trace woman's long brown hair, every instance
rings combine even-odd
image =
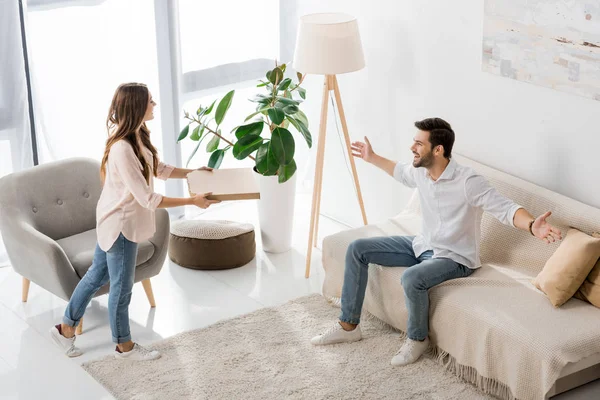
[[[150,180],[150,166],[145,158],[136,138],[136,132],[139,131],[140,139],[142,143],[153,155],[153,175],[156,176],[158,165],[157,151],[150,141],[150,132],[145,123],[144,120],[149,101],[149,92],[146,85],[139,83],[126,83],[120,85],[116,90],[111,103],[106,123],[109,136],[106,145],[100,171],[102,182],[104,182],[106,174],[106,165],[111,147],[120,140],[126,140],[132,147],[136,155],[142,166],[142,173],[149,185]]]

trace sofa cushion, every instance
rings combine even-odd
[[[584,233],[572,227],[568,232],[566,237],[559,247],[548,260],[543,269],[532,282],[536,287],[544,292],[555,307],[559,307],[574,295],[585,280],[600,256],[600,238],[595,238]]]
[[[65,252],[70,262],[81,279],[91,266],[97,241],[96,228],[88,231],[58,240],[57,242]],[[148,261],[154,255],[155,249],[153,243],[146,241],[139,244],[136,265],[140,265]]]
[[[600,258],[596,263],[592,270],[589,274],[584,282],[575,295],[576,298],[586,301],[599,308],[600,308]],[[594,233],[592,237],[600,238],[600,233]]]

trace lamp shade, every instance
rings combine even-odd
[[[305,74],[317,74],[330,75],[341,74],[356,71],[364,68],[365,63],[357,20],[350,15],[338,13],[323,13],[306,15],[300,18],[293,64],[295,70]]]

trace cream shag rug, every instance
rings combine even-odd
[[[472,386],[460,380],[427,356],[407,367],[392,367],[389,362],[403,341],[399,333],[381,329],[377,324],[366,321],[362,324],[363,340],[355,343],[317,347],[310,345],[310,338],[331,326],[338,317],[339,309],[333,307],[319,294],[298,299],[277,307],[263,309],[201,329],[180,334],[148,347],[161,351],[161,359],[148,362],[119,361],[110,356],[82,365],[85,370],[108,389],[118,399],[288,399],[388,399],[469,400],[492,399]]]

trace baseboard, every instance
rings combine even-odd
[[[594,365],[574,373],[558,379],[545,397],[548,399],[559,394],[563,393],[581,386],[600,378],[600,364]]]

